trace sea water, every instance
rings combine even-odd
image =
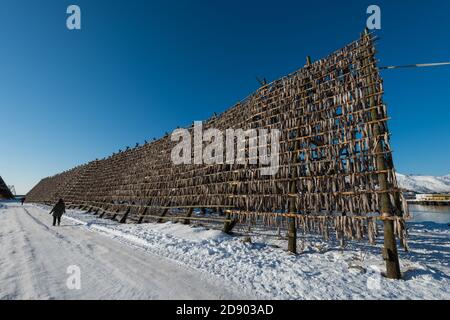
[[[450,223],[450,206],[439,206],[423,205],[409,204],[409,208],[410,212],[413,217],[411,221],[414,222],[432,222],[446,224]]]

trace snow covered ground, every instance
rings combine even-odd
[[[402,188],[420,193],[450,193],[450,175],[442,176],[441,177],[437,176],[411,175],[405,175],[397,173],[397,179],[400,186]]]
[[[9,203],[0,210],[0,299],[203,299],[246,298],[245,295],[224,288],[217,278],[167,259],[119,241],[112,240],[95,230],[95,228],[68,217],[63,219],[60,227],[55,228],[50,226],[51,218],[47,211],[31,205],[22,206],[13,203]],[[66,284],[70,276],[67,272],[70,266],[77,266],[80,270],[80,290],[70,289]],[[96,226],[100,228],[102,223],[98,222]]]
[[[169,222],[161,224],[119,224],[114,221],[102,219],[79,211],[71,210],[63,218],[62,227],[50,227],[49,209],[43,206],[8,203],[0,211],[0,239],[2,249],[0,255],[0,299],[52,298],[92,299],[123,298],[142,298],[147,299],[170,298],[285,299],[450,299],[450,230],[446,224],[422,223],[410,224],[410,253],[401,253],[401,264],[405,279],[398,281],[386,279],[379,275],[378,270],[384,270],[380,252],[381,245],[369,246],[364,243],[350,243],[342,252],[336,244],[324,244],[319,238],[300,236],[299,247],[303,252],[295,257],[285,252],[286,240],[269,235],[251,236],[251,243],[244,242],[242,237],[233,237],[202,227],[193,227]],[[68,265],[78,265],[81,270],[81,290],[69,290],[66,285],[67,274],[66,270]]]

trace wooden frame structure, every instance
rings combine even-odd
[[[389,139],[387,110],[383,100],[383,85],[375,56],[374,36],[365,31],[360,38],[323,59],[313,62],[308,58],[306,66],[297,71],[263,86],[247,98],[221,114],[211,118],[204,123],[204,128],[232,129],[280,129],[279,170],[274,176],[261,175],[261,164],[175,165],[171,163],[171,151],[176,143],[167,135],[160,139],[77,167],[52,177],[43,179],[26,197],[28,202],[53,202],[62,197],[71,204],[92,210],[97,209],[112,215],[121,215],[121,221],[132,220],[143,222],[148,217],[158,217],[162,222],[170,209],[185,209],[182,217],[187,223],[196,218],[192,216],[192,208],[222,208],[226,215],[225,230],[236,223],[262,222],[267,225],[287,226],[289,238],[289,250],[296,253],[297,228],[309,232],[319,232],[327,239],[330,230],[335,230],[337,238],[364,239],[373,242],[378,233],[376,221],[382,220],[384,224],[385,252],[389,277],[398,279],[400,275],[395,240],[395,234],[406,244],[404,217],[407,213],[407,207],[396,181]],[[247,144],[245,154],[251,153]]]

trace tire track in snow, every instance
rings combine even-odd
[[[10,224],[1,224],[6,230],[2,229],[1,232],[3,234],[2,238],[4,242],[2,246],[2,255],[1,259],[2,273],[6,275],[3,285],[8,288],[5,294],[1,293],[0,297],[3,299],[15,299],[21,296],[26,299],[32,297],[37,296],[34,280],[31,275],[31,271],[29,267],[29,257],[33,257],[33,253],[28,244],[23,226],[19,223],[20,215],[15,209],[13,212],[8,212],[8,218],[12,218]]]

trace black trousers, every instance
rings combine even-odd
[[[62,216],[53,216],[53,226],[55,226],[57,222],[58,226],[60,225],[61,217]]]

